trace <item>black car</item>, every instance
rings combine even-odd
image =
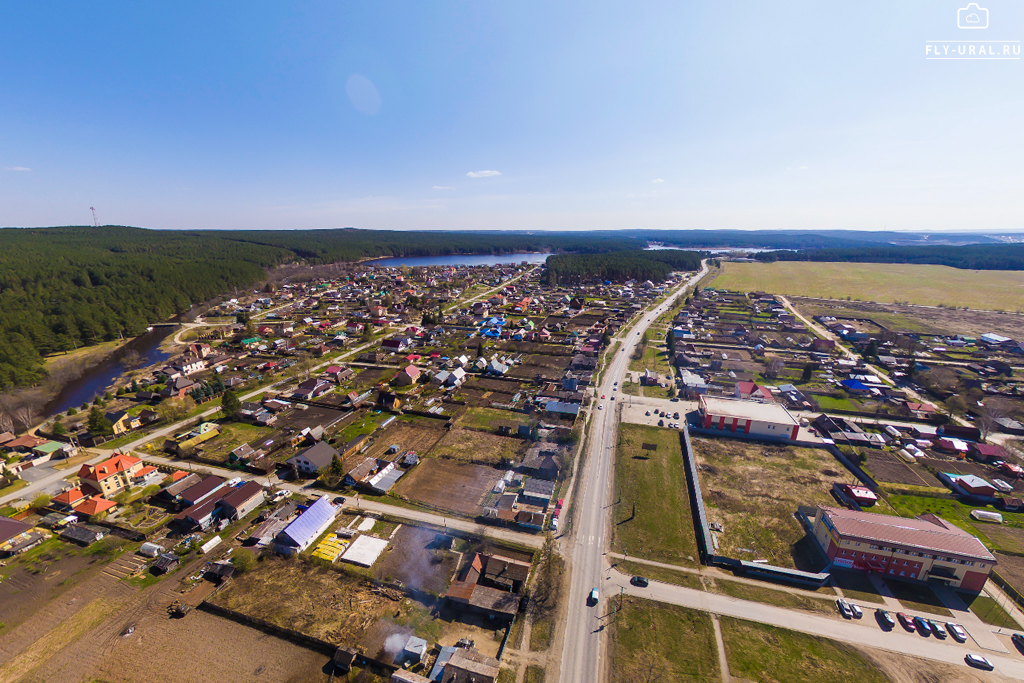
[[[1017,633],[1012,633],[1011,639],[1014,645],[1020,649],[1024,650],[1024,635]]]
[[[649,581],[646,577],[640,576],[633,576],[630,581],[632,585],[645,588],[649,586]]]
[[[889,628],[893,628],[895,625],[895,620],[889,612],[880,608],[876,610],[876,617],[880,623],[885,625],[885,627]]]

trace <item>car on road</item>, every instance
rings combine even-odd
[[[633,576],[630,581],[632,585],[639,587],[645,588],[649,586],[649,581],[646,577],[640,576]]]
[[[558,527],[558,517],[553,517],[550,524],[550,529],[553,531],[557,531]]]
[[[335,505],[343,505],[346,501],[345,497],[341,496],[337,496],[333,501],[334,506]]]
[[[590,592],[587,600],[589,605],[596,605],[599,599],[598,594],[598,588],[594,587]]]
[[[603,410],[603,404],[599,404],[598,408],[599,410]]]
[[[680,400],[677,398],[672,398],[671,397],[670,402],[677,402]]]
[[[914,617],[913,622],[918,631],[922,636],[928,636],[931,632],[931,627],[928,621],[920,617]]]
[[[960,643],[966,642],[967,636],[966,632],[961,625],[952,622],[946,622],[946,628],[951,636]]]
[[[565,499],[561,498],[557,500],[556,509],[561,509],[564,505],[564,500]]]
[[[993,670],[994,666],[987,658],[971,653],[964,656],[967,664],[973,667],[989,671]]]
[[[875,611],[876,618],[880,623],[886,625],[883,627],[892,628],[895,626],[895,620],[889,612],[880,608]]]
[[[902,626],[909,632],[915,632],[916,628],[912,619],[904,613],[900,612],[897,614],[897,618]]]
[[[610,400],[613,401],[615,400],[615,398],[613,395]]]
[[[1011,640],[1015,646],[1020,649],[1024,650],[1024,634],[1016,633],[1011,634]]]
[[[602,400],[606,398],[606,395],[602,394],[601,397]]]
[[[931,628],[932,633],[938,638],[943,640],[948,636],[942,624],[934,620],[928,620],[928,623]]]
[[[850,608],[848,603],[842,598],[837,598],[836,603],[837,607],[840,613],[844,618],[848,619],[852,618],[852,612]]]
[[[863,617],[863,612],[859,606],[853,603],[849,603],[849,607],[851,611],[854,618],[859,619]]]

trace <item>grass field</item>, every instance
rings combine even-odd
[[[955,500],[919,496],[897,495],[889,495],[887,500],[903,517],[915,517],[930,512],[978,537],[989,550],[1004,550],[1010,552],[1024,552],[1024,521],[1014,514],[1004,514],[1004,524],[976,523],[970,516],[971,511],[975,509],[999,512],[992,506],[969,506]]]
[[[964,594],[960,594],[961,599],[968,604],[971,609],[981,620],[990,625],[1017,630],[1021,630],[1021,625],[994,599],[986,595],[969,596]]]
[[[613,550],[635,556],[670,563],[696,565],[698,554],[688,495],[679,432],[623,423],[620,427],[615,476],[617,504],[614,511]],[[656,446],[656,450],[643,450],[644,443]]]
[[[820,560],[803,528],[794,516],[799,505],[830,505],[835,503],[828,492],[832,482],[849,478],[849,472],[826,451],[822,450],[761,443],[739,439],[704,437],[691,438],[700,472],[701,486],[709,521],[722,523],[724,529],[718,536],[720,554],[746,560],[765,559],[775,565],[811,570],[820,569]]]
[[[1024,272],[1004,271],[975,271],[932,265],[780,262],[769,264],[727,263],[721,275],[712,282],[711,286],[732,291],[765,291],[771,293],[842,299],[848,297],[859,300],[884,302],[905,301],[915,304],[936,306],[943,305],[1015,312],[1024,308]]]
[[[678,682],[719,682],[720,676],[714,632],[710,616],[704,612],[633,598],[625,598],[622,610],[614,612],[611,642],[613,681],[619,682],[645,680],[658,680]],[[644,678],[642,672],[661,671],[661,678]]]
[[[774,681],[788,683],[845,683],[854,679],[860,683],[884,683],[888,680],[860,651],[846,644],[824,638],[722,616],[720,623],[731,674],[735,677],[757,681]]]

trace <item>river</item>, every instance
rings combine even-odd
[[[124,373],[129,369],[124,366],[122,360],[129,349],[139,352],[140,368],[166,360],[170,355],[160,349],[160,345],[168,335],[177,332],[178,327],[154,327],[153,329],[133,339],[119,348],[100,364],[89,368],[83,376],[65,385],[58,394],[45,407],[43,412],[47,417],[65,412],[72,407],[77,408],[86,403],[91,403],[97,393],[102,393]]]
[[[363,262],[364,265],[388,267],[407,266],[411,267],[422,266],[491,266],[501,264],[518,264],[524,261],[533,264],[543,263],[550,254],[542,253],[514,253],[501,255],[482,254],[476,255],[443,255],[427,257],[400,257],[372,260]]]

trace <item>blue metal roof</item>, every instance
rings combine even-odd
[[[444,646],[441,650],[433,667],[428,678],[432,681],[441,682],[445,666],[456,651],[456,647]]]

